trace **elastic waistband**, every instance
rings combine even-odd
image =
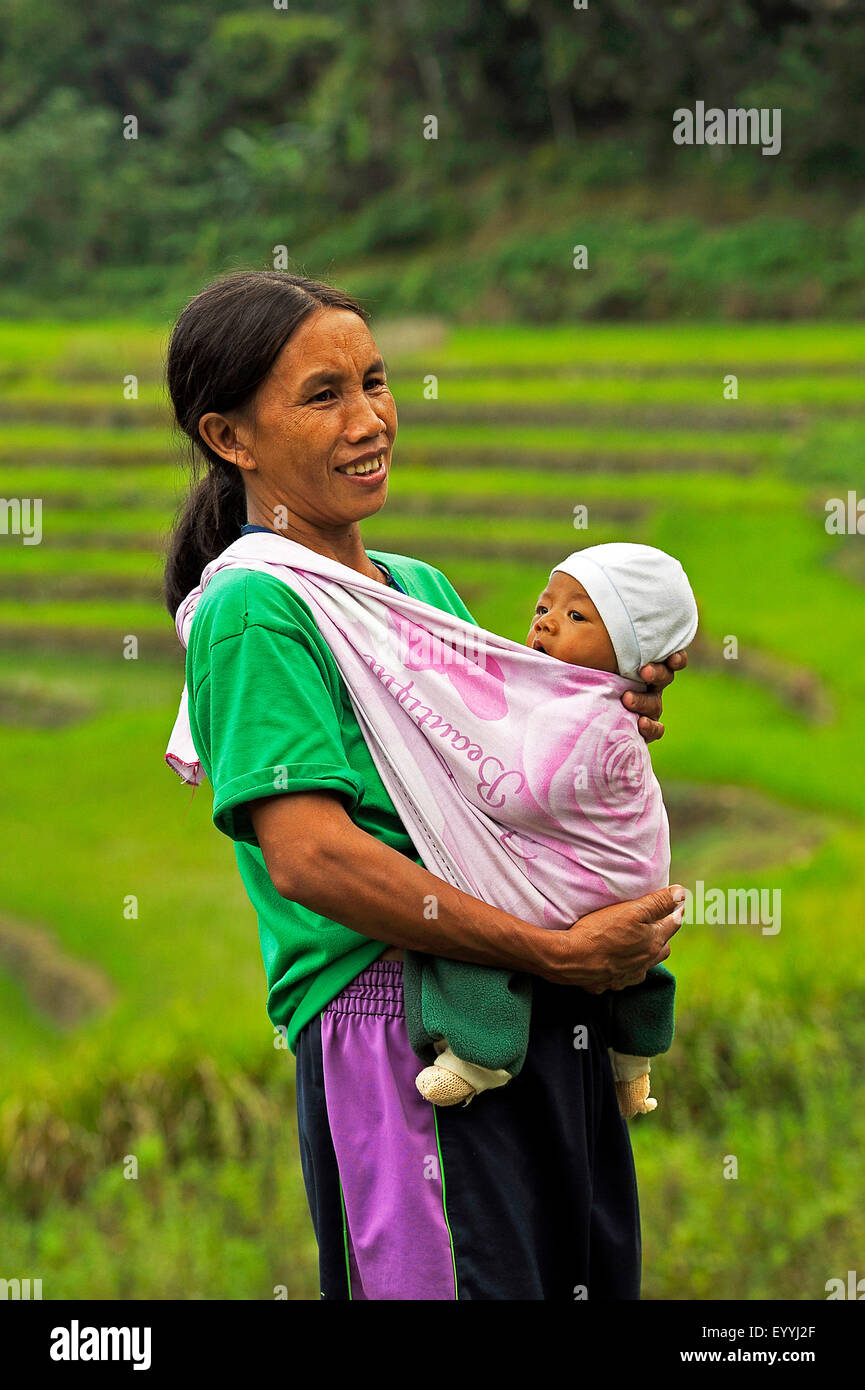
[[[325,1007],[322,1013],[359,1014],[397,1018],[404,1017],[403,962],[395,959],[378,959],[362,971],[333,999]]]
[[[397,1018],[405,1017],[403,981],[403,961],[379,958],[364,969],[323,1009],[323,1013],[364,1015]],[[539,977],[532,977],[533,1013],[538,1020],[544,1018],[549,1025],[558,1018],[606,1027],[608,1018],[608,995],[593,995],[579,987],[554,984]]]

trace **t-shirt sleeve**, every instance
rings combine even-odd
[[[452,611],[465,620],[475,626],[479,626],[475,618],[460,597],[456,590],[449,586],[451,591]]]
[[[448,609],[461,618],[475,626],[479,625],[453,585],[442,571],[435,569],[434,571],[440,582],[440,587],[445,598]]]
[[[245,802],[261,797],[307,790],[333,790],[343,795],[352,811],[364,794],[364,782],[346,759],[335,692],[318,656],[300,631],[278,630],[252,623],[241,632],[219,639],[209,649],[209,668],[193,695],[191,717],[194,740],[213,787],[213,820],[216,827],[232,839],[258,845]]]

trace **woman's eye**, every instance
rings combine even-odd
[[[367,382],[367,390],[371,387],[385,387],[387,382],[382,378],[376,378],[371,381]],[[311,402],[321,399],[324,395],[333,394],[331,388],[325,388],[310,398]]]

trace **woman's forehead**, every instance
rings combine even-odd
[[[361,345],[367,347],[372,343],[372,335],[366,322],[357,314],[348,310],[325,307],[311,312],[300,324],[285,346],[294,345],[306,352],[312,351],[329,352],[338,355],[347,350],[354,351]]]
[[[360,371],[365,372],[375,368],[382,370],[385,365],[368,327],[359,316],[348,311],[329,310],[312,315],[300,325],[285,344],[274,365],[279,375],[301,381],[304,386],[313,385],[316,378],[334,379]]]

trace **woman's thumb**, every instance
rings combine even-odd
[[[686,889],[681,885],[675,884],[649,894],[642,900],[649,909],[649,919],[655,921],[672,914],[686,902]]]

